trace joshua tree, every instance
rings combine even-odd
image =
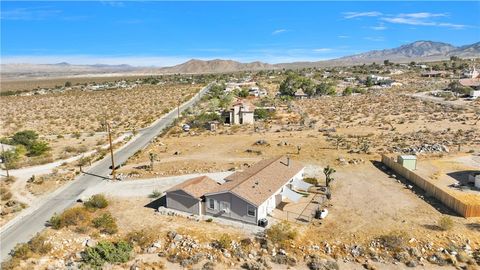
[[[149,154],[150,166],[150,170],[153,171],[154,167],[154,162],[155,162],[157,158],[157,154],[150,152]]]
[[[332,168],[328,165],[327,164],[327,168],[326,166],[323,171],[326,177],[326,186],[329,187],[331,181],[335,180],[334,179],[334,178],[330,176],[337,171],[336,170]]]
[[[299,144],[297,147],[297,155],[299,155],[301,150],[301,146]]]

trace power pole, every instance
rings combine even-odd
[[[177,119],[181,118],[180,117],[180,101],[178,101],[177,106]]]
[[[116,179],[115,170],[114,157],[113,152],[113,148],[111,135],[110,124],[107,122],[106,122],[108,134],[109,140],[110,150],[111,154],[112,170],[112,179],[114,180]]]
[[[9,171],[7,161],[7,156],[5,155],[4,146],[2,143],[2,154],[4,161],[3,159],[3,163],[6,165],[4,166],[6,171],[7,177],[8,180],[9,178]]]

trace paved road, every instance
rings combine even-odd
[[[17,243],[27,242],[37,233],[44,229],[46,223],[54,213],[60,213],[67,208],[72,206],[78,198],[78,196],[88,188],[92,187],[101,183],[109,177],[111,161],[109,155],[97,163],[84,174],[78,177],[67,186],[62,189],[55,195],[43,201],[41,205],[33,206],[29,214],[17,219],[13,220],[2,227],[0,234],[0,258],[2,262],[9,256],[8,253],[14,248]],[[140,131],[131,141],[119,150],[115,152],[115,164],[122,164],[131,156],[138,151],[146,147],[150,142],[176,119],[178,111],[175,109],[154,123],[148,128]],[[209,85],[203,89],[189,101],[180,106],[181,112],[194,105],[208,91]]]

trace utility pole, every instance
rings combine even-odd
[[[177,106],[177,119],[181,118],[180,117],[180,101],[178,101]]]
[[[110,124],[107,122],[106,122],[108,134],[109,140],[110,150],[111,154],[112,170],[112,179],[115,180],[116,180],[115,170],[114,157],[113,152],[113,148],[111,134]]]
[[[6,165],[4,166],[6,171],[7,177],[7,179],[11,178],[9,176],[9,171],[7,161],[7,156],[5,155],[4,146],[2,143],[2,154],[4,161],[3,159],[3,163]]]

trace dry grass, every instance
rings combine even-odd
[[[3,124],[2,134],[10,134],[22,129],[29,129],[34,130],[43,135],[52,134],[71,134],[77,132],[85,132],[104,131],[102,124],[104,120],[110,121],[116,132],[139,129],[147,126],[166,112],[176,107],[178,103],[188,100],[202,86],[182,85],[144,85],[131,90],[85,91],[72,90],[61,93],[31,96],[6,96],[1,99],[0,120]]]

